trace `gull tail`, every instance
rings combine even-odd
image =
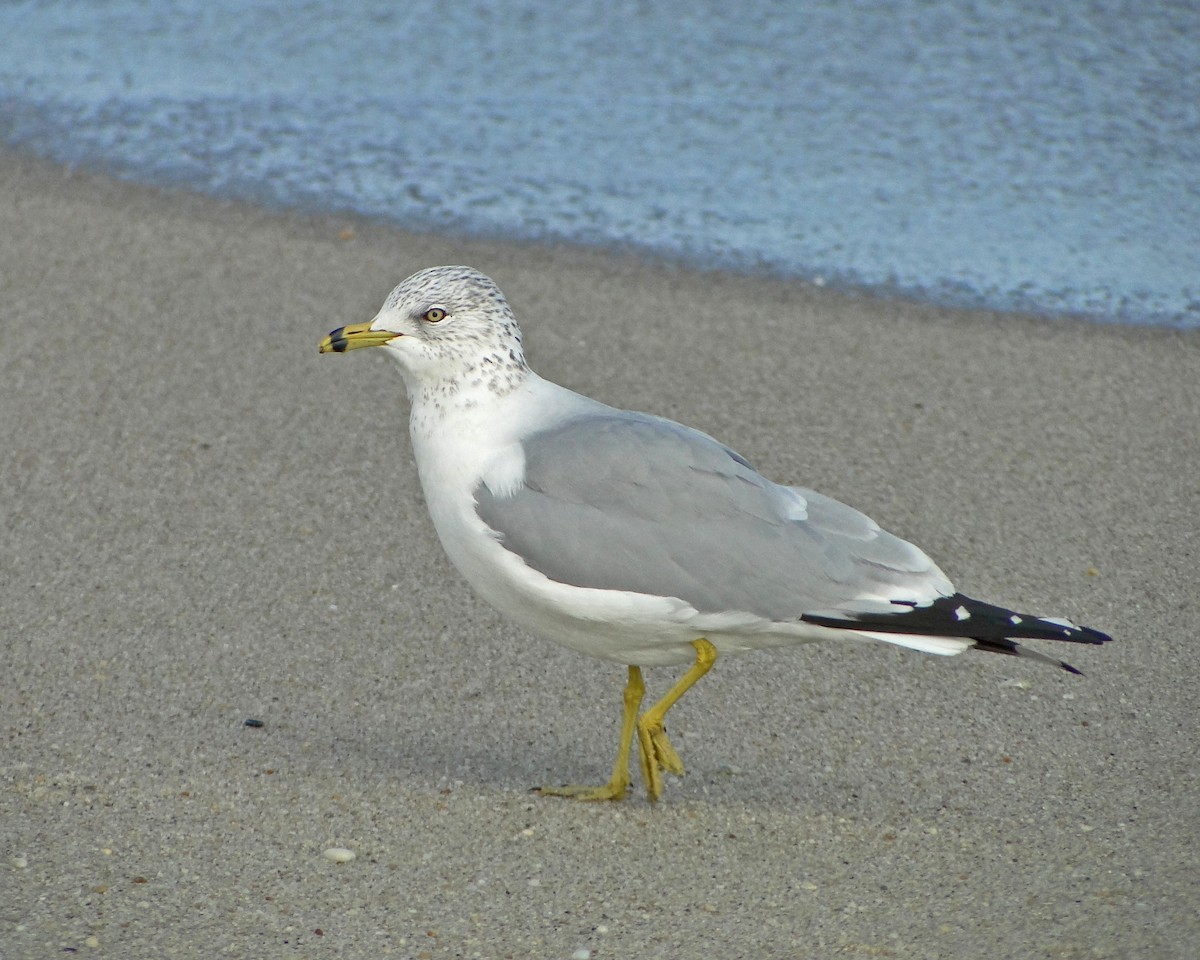
[[[1019,613],[956,593],[929,601],[892,600],[888,606],[876,603],[864,604],[862,608],[802,614],[801,620],[815,625],[878,635],[897,635],[896,642],[903,643],[902,636],[952,638],[973,643],[974,648],[986,652],[1029,658],[1052,664],[1074,674],[1082,674],[1079,670],[1065,662],[1020,645],[1018,639],[1049,640],[1088,644],[1101,644],[1111,641],[1111,636],[1091,628],[1077,625],[1065,619]]]

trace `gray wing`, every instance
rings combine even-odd
[[[819,493],[775,485],[754,471],[744,459],[706,435],[674,423],[645,415],[617,412],[574,419],[524,439],[525,479],[515,488],[495,492],[482,482],[475,492],[478,513],[506,547],[550,579],[574,585],[681,598],[702,612],[742,611],[776,620],[795,619],[808,610],[834,608],[862,596],[894,595],[911,584],[915,599],[927,598],[945,578],[919,549],[885,532],[863,514]]]

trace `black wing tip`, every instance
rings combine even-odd
[[[976,600],[960,592],[928,601],[891,600],[896,612],[848,612],[843,615],[804,613],[799,619],[817,625],[852,630],[949,636],[996,642],[1015,639],[1051,640],[1098,645],[1112,641],[1111,636],[1093,628],[1077,625],[1065,620],[1018,613],[1010,609]]]
[[[974,645],[971,649],[983,652],[1017,657],[1039,661],[1059,668],[1074,675],[1083,676],[1081,671],[1065,661],[1051,657],[1031,648],[1023,646],[1015,641],[1007,638],[989,638],[973,637]]]
[[[1084,633],[1084,637],[1079,641],[1098,645],[1111,642],[1113,638],[1112,636],[1096,629],[1088,627],[1078,627]]]
[[[1067,625],[1043,618],[1037,618],[1027,633],[1014,629],[1012,636],[1030,639],[1048,639],[1088,645],[1100,645],[1113,641],[1111,636],[1093,628],[1079,625]]]
[[[974,650],[1039,660],[1058,667],[1071,674],[1082,676],[1082,671],[1065,662],[1020,645],[1015,640],[1043,640],[1098,645],[1111,642],[1111,636],[1093,628],[1075,625],[1069,621],[1019,613],[957,593],[928,602],[893,600],[897,612],[847,613],[845,617],[806,613],[800,619],[817,625],[856,631],[960,637],[974,641]]]
[[[1007,608],[976,600],[960,592],[934,602],[934,606],[953,607],[958,610],[964,609],[971,615],[977,617],[987,629],[986,636],[990,639],[1042,639],[1096,645],[1112,642],[1111,635],[1090,627],[1075,624],[1065,619],[1018,613]]]

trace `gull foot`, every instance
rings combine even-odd
[[[666,734],[664,723],[666,713],[680,698],[691,687],[710,670],[717,658],[716,648],[707,639],[699,638],[691,643],[697,654],[694,664],[663,698],[641,716],[636,725],[640,751],[641,767],[645,781],[649,800],[653,803],[661,796],[663,788],[662,771],[684,775],[684,765]]]
[[[637,728],[641,766],[649,800],[655,803],[663,792],[663,771],[679,776],[684,776],[685,769],[681,759],[668,737],[664,727],[661,723],[647,723],[644,717],[639,720]]]
[[[558,797],[588,802],[621,801],[626,795],[631,782],[627,775],[622,779],[615,779],[606,784],[599,786],[578,785],[546,786],[535,788],[536,792],[542,796]]]

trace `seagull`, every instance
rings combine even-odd
[[[853,508],[810,489],[776,484],[757,473],[743,456],[700,431],[663,418],[609,406],[543,379],[528,366],[514,313],[495,281],[468,266],[439,266],[417,272],[395,287],[374,319],[334,329],[318,346],[322,354],[379,346],[399,365],[409,398],[412,447],[429,513],[448,557],[480,596],[518,624],[574,650],[628,667],[619,745],[611,778],[601,786],[540,787],[541,794],[593,801],[621,800],[631,787],[630,758],[635,738],[647,795],[652,804],[663,794],[663,773],[682,775],[685,768],[664,727],[667,711],[726,654],[812,642],[867,638],[942,656],[974,650],[1038,659],[1077,674],[1075,667],[1018,644],[1018,639],[1104,644],[1110,636],[1064,619],[1019,613],[962,595],[928,555]],[[664,696],[642,713],[644,666],[689,665]]]

